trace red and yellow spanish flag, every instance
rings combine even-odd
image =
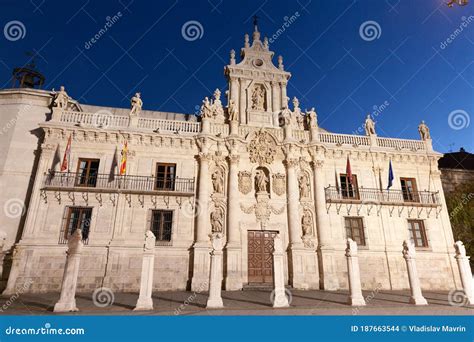
[[[63,159],[61,165],[60,171],[62,172],[67,171],[69,172],[70,153],[71,151],[71,134],[68,139],[67,145],[66,148],[64,152]]]
[[[128,145],[127,141],[125,141],[121,153],[120,171],[120,175],[125,175],[126,173],[126,168],[128,149]]]

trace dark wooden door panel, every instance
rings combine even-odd
[[[272,283],[273,279],[273,259],[272,255],[273,251],[273,239],[277,232],[261,231],[248,231],[248,279],[249,283]]]

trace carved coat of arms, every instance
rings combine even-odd
[[[241,171],[240,173],[239,171],[238,183],[239,191],[244,194],[249,194],[252,189],[252,176],[251,172],[247,171]]]
[[[285,194],[286,190],[286,179],[284,174],[279,173],[272,175],[273,181],[273,192],[279,196]]]
[[[265,131],[261,130],[256,132],[255,136],[250,142],[248,147],[248,151],[250,155],[250,161],[254,163],[263,164],[271,164],[277,151],[275,146],[275,142],[271,135]]]

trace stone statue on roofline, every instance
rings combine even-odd
[[[208,97],[205,97],[203,101],[200,109],[200,113],[202,118],[211,118],[212,116],[212,111],[211,104]]]
[[[238,121],[238,114],[237,109],[235,103],[235,102],[232,98],[229,102],[228,109],[229,121]]]
[[[224,111],[222,103],[220,99],[221,95],[220,89],[216,89],[213,94],[214,99],[211,105],[212,113],[212,117],[218,121],[223,123],[224,119]]]
[[[142,110],[143,102],[141,98],[141,93],[137,92],[131,99],[131,109],[129,115],[132,116],[138,116]]]
[[[427,125],[426,125],[424,120],[423,119],[418,127],[418,130],[420,134],[421,140],[426,141],[424,140],[431,139],[430,132],[430,131]]]
[[[375,128],[375,123],[372,119],[369,113],[365,121],[365,131],[367,136],[374,135],[376,135]]]
[[[317,118],[317,114],[314,107],[313,107],[308,111],[306,113],[309,128],[314,127],[316,127],[318,124]]]
[[[60,88],[59,92],[53,92],[54,97],[52,103],[53,107],[56,107],[64,110],[68,109],[70,98],[65,90],[65,87],[62,85]]]

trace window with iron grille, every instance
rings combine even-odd
[[[345,217],[345,221],[346,237],[351,239],[356,242],[358,246],[365,246],[366,244],[363,223],[363,219],[360,217]]]
[[[158,190],[170,190],[170,191],[174,190],[175,186],[176,168],[176,164],[166,163],[157,163],[156,170],[156,174],[155,189]]]
[[[65,244],[70,236],[74,233],[76,229],[80,229],[82,233],[83,242],[86,244],[88,241],[89,234],[91,222],[92,212],[92,207],[67,207],[66,209],[64,222],[62,228],[59,240],[59,244]]]
[[[340,174],[341,190],[342,197],[348,199],[359,199],[358,184],[356,175],[352,175],[352,183],[349,182],[349,177],[345,174]]]
[[[99,167],[100,159],[88,159],[80,158],[78,164],[77,173],[76,186],[92,187],[96,186]]]
[[[426,232],[424,224],[425,223],[421,220],[408,220],[408,226],[410,234],[410,238],[413,243],[416,247],[428,247],[428,244]]]
[[[419,202],[419,200],[416,183],[416,179],[412,178],[400,178],[403,197],[404,201],[407,202]]]
[[[173,219],[173,211],[167,210],[151,210],[151,226],[150,228],[156,238],[157,243],[162,242],[171,242],[172,229]]]

